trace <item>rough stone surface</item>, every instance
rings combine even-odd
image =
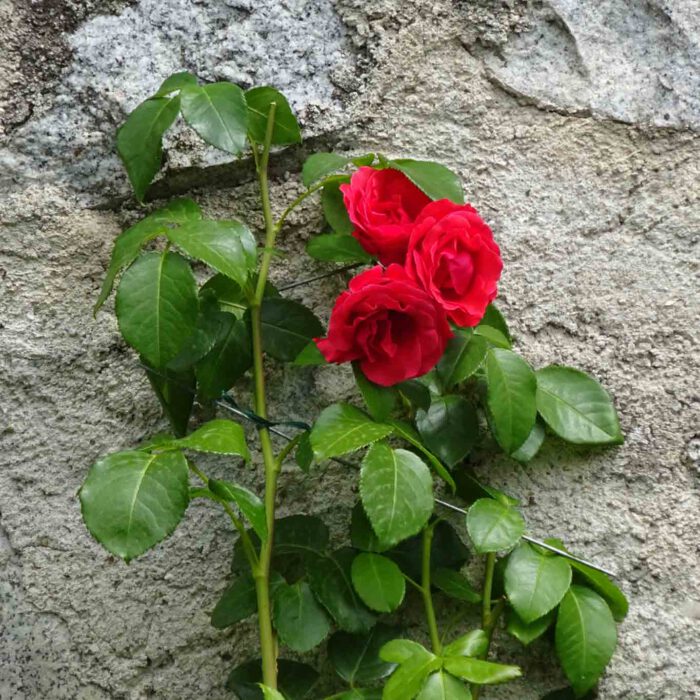
[[[598,697],[609,700],[698,698],[700,631],[699,531],[700,519],[698,233],[700,222],[698,7],[694,0],[592,0],[528,5],[520,1],[280,0],[265,2],[147,0],[131,3],[0,1],[0,28],[4,181],[0,215],[0,699],[229,698],[221,684],[229,668],[255,653],[253,623],[222,633],[208,626],[208,614],[225,583],[232,539],[226,523],[207,505],[196,505],[172,538],[128,567],[110,557],[85,533],[75,495],[89,465],[101,454],[134,444],[164,426],[156,404],[108,309],[93,321],[91,311],[115,234],[139,215],[112,150],[114,127],[170,72],[186,66],[206,78],[273,83],[289,92],[305,123],[305,134],[342,150],[414,155],[442,161],[462,174],[470,199],[492,224],[507,261],[500,300],[523,352],[536,367],[554,361],[580,366],[598,377],[614,394],[627,438],[623,448],[590,453],[551,442],[528,468],[501,459],[479,465],[485,477],[520,497],[533,535],[560,535],[576,552],[614,568],[633,605]],[[218,170],[214,156],[181,128],[168,141],[164,190],[188,191],[211,216],[241,215],[260,225],[249,163]],[[282,477],[282,512],[317,512],[328,519],[336,536],[346,527],[356,479],[335,466],[306,478],[290,466]],[[326,402],[354,396],[348,371],[271,368],[272,411],[310,419]],[[563,683],[544,640],[527,653],[504,641],[499,651],[525,667],[528,680],[489,691],[487,697],[534,700]],[[318,208],[310,203],[291,216],[274,279],[287,283],[322,268],[300,255],[305,241],[320,229]],[[301,190],[293,166],[281,160],[272,192],[279,207]],[[337,280],[293,292],[323,315],[342,282]],[[207,468],[220,475],[240,467],[210,459]],[[253,489],[261,488],[259,471],[238,474]],[[410,632],[421,620],[408,618]]]

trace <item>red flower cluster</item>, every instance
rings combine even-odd
[[[432,369],[440,358],[451,335],[448,319],[458,326],[474,326],[479,323],[489,303],[495,298],[502,265],[499,249],[490,229],[471,205],[459,205],[445,199],[433,202],[402,173],[396,170],[362,167],[353,176],[350,183],[341,187],[349,216],[355,228],[353,233],[364,249],[388,268],[377,266],[356,276],[337,300],[332,311],[327,338],[317,340],[318,347],[329,362],[357,361],[366,377],[377,384],[387,386],[422,375]]]

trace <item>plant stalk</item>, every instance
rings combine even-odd
[[[431,591],[431,551],[434,529],[436,522],[427,526],[423,531],[422,568],[421,589],[433,652],[437,655],[442,654],[442,645],[437,625],[434,609]]]
[[[266,427],[258,427],[265,472],[265,490],[264,499],[268,537],[262,542],[258,564],[253,573],[255,580],[258,609],[259,631],[262,661],[263,683],[270,688],[277,689],[277,647],[272,621],[269,582],[274,537],[275,505],[279,467],[275,458],[269,431]],[[269,195],[268,174],[269,156],[275,119],[276,104],[272,102],[268,116],[266,134],[261,157],[257,159],[259,184],[266,232],[265,243],[255,293],[250,307],[252,332],[255,411],[260,416],[266,419],[267,413],[263,359],[261,308],[274,247],[277,230],[273,221]],[[252,147],[257,150],[257,144]]]
[[[493,635],[496,626],[505,607],[505,599],[500,600],[492,607],[492,596],[493,582],[496,560],[496,553],[488,553],[486,560],[486,565],[484,583],[482,595],[482,628],[487,637],[487,646],[481,658],[485,660],[488,656]],[[478,700],[483,686],[479,685],[471,685],[472,700]]]

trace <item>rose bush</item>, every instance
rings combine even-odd
[[[339,296],[332,311],[327,337],[316,342],[327,361],[337,363],[358,361],[363,374],[377,385],[388,386],[425,374],[437,364],[452,334],[444,312],[438,303],[408,277],[401,266],[394,264],[384,270],[378,265],[352,278],[348,290]]]
[[[430,200],[407,176],[395,169],[376,169],[369,167],[361,167],[353,175],[349,183],[340,186],[349,217],[355,228],[353,234],[368,253],[376,257],[385,265],[393,263],[403,264],[414,221]]]
[[[488,660],[493,635],[506,632],[527,646],[539,637],[552,640],[571,688],[546,696],[588,698],[616,648],[616,623],[628,612],[625,596],[606,575],[563,549],[559,542],[533,540],[515,497],[480,482],[471,467],[490,445],[522,464],[534,459],[546,438],[582,445],[615,445],[623,439],[614,405],[606,391],[588,374],[556,364],[536,369],[514,351],[507,322],[492,303],[503,264],[489,228],[465,200],[459,177],[438,163],[365,154],[312,153],[302,167],[303,192],[274,220],[267,169],[272,148],[301,141],[301,129],[285,97],[267,85],[246,90],[227,82],[202,84],[187,72],[172,75],[132,113],[118,132],[117,147],[140,202],[163,162],[161,137],[179,115],[208,143],[237,157],[247,148],[258,177],[265,230],[257,237],[241,220],[209,220],[197,203],[183,196],[153,211],[117,237],[95,311],[101,307],[117,282],[115,310],[123,338],[133,348],[173,429],[129,450],[107,454],[92,466],[79,493],[83,517],[90,532],[112,554],[131,562],[171,534],[197,499],[220,507],[237,534],[228,586],[211,610],[211,625],[221,630],[256,615],[260,655],[240,646],[225,686],[242,700],[301,700],[321,697],[313,688],[320,675],[316,667],[286,657],[285,648],[298,657],[327,642],[326,651],[307,657],[329,661],[340,679],[329,700],[478,700],[484,687],[519,677],[521,668]],[[267,280],[288,213],[318,191],[330,232],[312,238],[306,252],[324,263],[380,264],[357,275],[334,303],[327,335],[313,311],[280,293],[348,270],[344,266],[276,289]],[[276,406],[281,415],[268,416],[266,380],[267,363],[322,364],[352,361],[358,396],[325,407],[311,424],[286,417],[297,408]],[[341,470],[359,466],[358,494],[342,544],[317,515],[292,512],[280,518],[277,505],[289,492],[293,456],[309,484],[316,466],[333,459]],[[417,599],[406,595],[407,582],[421,594],[426,633],[405,640],[399,623]],[[259,493],[249,490],[251,450],[241,419],[256,427],[264,477]],[[477,590],[471,580],[478,567],[462,570],[470,555],[465,543],[484,560],[482,585]],[[481,629],[467,629],[473,605],[481,605]],[[204,418],[215,405],[235,419]],[[463,512],[467,520],[448,522],[446,512]],[[447,613],[459,612],[446,630],[439,625]],[[229,463],[206,473],[215,455]],[[190,431],[194,406],[206,406]],[[252,385],[253,407],[243,406]],[[442,499],[462,499],[464,508]],[[211,456],[202,465],[197,452]]]

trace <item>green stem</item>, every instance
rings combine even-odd
[[[433,652],[437,655],[442,654],[442,645],[437,625],[431,592],[431,549],[435,523],[427,526],[423,531],[422,570],[421,588]]]
[[[492,607],[492,596],[493,582],[496,560],[496,553],[488,553],[486,560],[485,578],[484,581],[482,607],[482,628],[487,637],[487,646],[481,658],[485,660],[488,656],[493,635],[498,622],[505,608],[505,599],[502,598]],[[483,686],[477,685],[471,685],[472,700],[478,700]]]
[[[214,501],[220,504],[228,515],[242,540],[244,551],[252,571],[254,571],[258,565],[258,557],[249,535],[245,528],[243,522],[235,513],[228,503],[212,494],[211,496]],[[193,463],[188,461],[188,465],[191,471],[208,487],[209,477]]]
[[[262,542],[258,566],[254,570],[258,608],[259,631],[262,661],[263,681],[267,687],[277,689],[277,646],[272,624],[269,584],[274,532],[275,502],[279,469],[274,455],[269,430],[261,426],[259,433],[265,472],[265,491],[264,498],[268,537]],[[269,195],[268,174],[269,157],[276,107],[272,102],[268,116],[266,135],[262,155],[256,159],[266,233],[265,243],[254,298],[251,305],[251,314],[255,407],[256,413],[263,418],[267,418],[262,338],[261,307],[273,252],[277,230],[273,222]]]
[[[485,631],[490,624],[491,614],[491,602],[493,582],[494,573],[495,569],[496,557],[495,553],[488,553],[486,560],[485,577],[484,581],[482,605],[482,627]]]
[[[304,201],[304,200],[332,182],[341,182],[345,180],[344,176],[331,176],[315,184],[301,194],[294,200],[289,205],[284,211],[277,222],[276,227],[279,232],[291,211]]]

